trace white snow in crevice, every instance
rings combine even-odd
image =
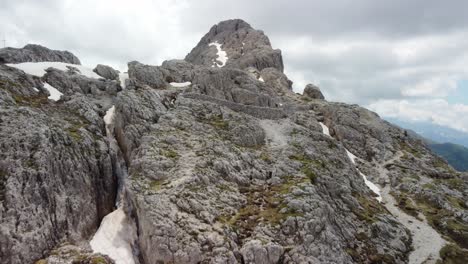
[[[123,209],[119,207],[118,209],[109,214],[104,217],[98,230],[95,234],[90,242],[91,247],[94,252],[107,255],[114,260],[116,264],[135,264],[133,253],[133,244],[137,237],[135,224],[128,219]]]
[[[221,44],[216,41],[209,44],[209,46],[215,46],[217,49],[217,57],[216,61],[214,61],[213,60],[213,65],[212,67],[216,66],[219,67],[223,67],[225,66],[228,59],[227,53],[221,49],[222,44]],[[216,62],[217,61],[221,63],[220,64]]]
[[[374,193],[378,195],[376,198],[379,202],[382,202],[382,198],[380,188],[370,181],[367,178],[358,168],[356,168],[359,173],[363,178],[365,183]],[[348,157],[355,166],[356,162],[357,156],[352,153],[345,148]],[[318,123],[321,125],[323,134],[327,135],[327,136],[331,137],[330,134],[329,129],[326,125],[321,122]]]
[[[321,125],[323,134],[327,135],[327,136],[331,137],[330,134],[329,129],[326,125],[321,122],[318,123]],[[354,163],[354,160],[353,161]]]
[[[114,260],[116,264],[135,264],[133,250],[137,236],[137,235],[135,222],[128,218],[123,209],[121,204],[117,202],[118,208],[103,218],[99,228],[94,235],[90,242],[93,252],[107,255]],[[119,149],[113,133],[113,129],[116,109],[113,105],[107,110],[103,120],[106,126],[106,132],[109,142],[110,147],[115,153]],[[119,190],[118,191],[117,197],[120,197]],[[119,179],[120,185],[123,179]]]
[[[185,87],[191,85],[191,82],[185,82],[179,83],[175,82],[171,82],[170,85],[174,87]]]
[[[126,72],[122,73],[120,73],[119,76],[119,78],[122,89],[125,89],[126,87],[126,81],[129,77],[128,73]]]
[[[33,90],[37,92],[40,92],[38,91],[40,90],[35,87],[33,87]]]
[[[264,79],[260,76],[258,79],[260,82],[264,82]]]
[[[5,65],[16,68],[22,70],[26,73],[32,75],[40,77],[44,76],[46,72],[45,70],[51,67],[64,71],[68,71],[67,66],[73,67],[79,70],[79,74],[86,76],[86,77],[98,79],[103,77],[98,75],[90,68],[84,66],[60,62],[24,62],[26,63],[10,64]]]
[[[111,127],[113,124],[115,113],[115,106],[113,106],[107,110],[105,115],[103,118],[104,121],[106,125],[106,132],[108,137],[112,137],[112,134]]]
[[[380,202],[382,202],[382,200],[381,191],[379,187],[367,179],[367,176],[361,172],[358,168],[356,168],[358,172],[363,178],[366,185],[370,189],[377,195],[376,199]],[[356,162],[357,156],[352,153],[345,148],[347,155],[353,164],[356,165]]]
[[[366,175],[365,175],[360,171],[358,169],[359,174],[363,177],[365,183],[374,193],[378,195],[376,198],[379,202],[383,202],[382,201],[381,191],[380,188],[373,183],[367,179]]]
[[[358,157],[356,156],[350,152],[346,149],[345,149],[347,154],[349,158],[353,164],[356,164],[355,159]]]
[[[58,101],[63,93],[60,92],[60,91],[53,87],[49,84],[45,82],[44,84],[44,88],[45,88],[49,91],[50,95],[48,98],[49,99],[56,101]]]

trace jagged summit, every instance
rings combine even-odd
[[[11,63],[34,62],[60,62],[80,65],[81,63],[79,59],[69,51],[64,51],[52,50],[43,46],[35,44],[28,44],[22,48],[13,48],[9,47],[0,49],[0,63]]]
[[[219,51],[225,52],[227,56],[226,67],[244,69],[248,67],[253,67],[261,71],[266,68],[272,67],[282,72],[284,68],[283,61],[280,50],[272,48],[269,38],[260,30],[255,30],[246,22],[240,19],[233,19],[220,22],[212,27],[207,34],[203,37],[195,48],[186,56],[185,60],[192,63],[201,65],[218,67],[221,65],[217,63]]]

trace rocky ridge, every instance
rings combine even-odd
[[[136,263],[415,263],[415,252],[429,263],[467,260],[468,213],[467,188],[468,175],[456,172],[421,143],[403,130],[380,119],[378,115],[356,105],[328,102],[316,86],[309,85],[302,96],[291,91],[292,82],[283,74],[282,52],[273,49],[267,37],[242,20],[228,20],[213,26],[184,60],[170,60],[157,67],[133,61],[128,64],[128,79],[108,66],[98,66],[94,71],[104,78],[90,78],[71,68],[66,71],[49,68],[42,77],[32,76],[14,67],[0,64],[0,188],[0,259],[2,263],[98,263],[123,263],[93,251],[89,244],[104,217],[117,207],[136,228],[136,238],[126,240]],[[423,221],[446,241],[438,257],[419,249],[420,242],[414,240],[415,235],[394,211]],[[79,62],[74,55],[65,58],[64,52],[32,53],[25,47],[0,62],[7,63],[46,61]],[[384,203],[378,203],[376,196],[363,179],[362,174],[383,189]],[[48,100],[49,92],[46,83],[63,93],[58,101]],[[385,195],[395,198],[395,208],[388,208],[389,202]],[[220,63],[220,52],[226,52],[227,61]],[[114,118],[104,118],[111,108]],[[350,159],[349,152],[356,156],[356,161]]]

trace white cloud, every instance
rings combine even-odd
[[[468,104],[457,104],[451,105],[446,100],[440,99],[421,99],[419,100],[379,100],[369,105],[368,108],[379,113],[382,117],[398,118],[403,120],[416,122],[427,121],[439,125],[444,126],[463,131],[468,133]]]
[[[447,76],[439,76],[437,77],[431,78],[412,85],[408,85],[404,87],[402,87],[401,91],[403,96],[414,97],[447,97],[450,93],[455,91],[457,87],[457,79]]]

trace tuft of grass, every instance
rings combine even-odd
[[[263,151],[260,155],[260,159],[268,163],[271,163],[272,162],[272,158],[271,157],[268,153],[264,152]]]
[[[210,124],[216,128],[219,129],[223,130],[227,130],[229,127],[229,122],[223,119],[222,115],[218,115],[220,116],[216,116],[212,117],[209,121],[209,125]]]
[[[468,251],[460,248],[460,247],[454,244],[448,244],[442,248],[439,253],[440,255],[441,260],[437,261],[437,264],[464,264],[468,263]]]
[[[160,179],[162,180],[155,180],[151,181],[149,185],[150,185],[150,189],[154,191],[160,191],[167,183],[167,181]]]
[[[175,151],[171,149],[167,150],[166,148],[166,150],[162,150],[161,153],[164,156],[168,158],[175,159],[179,157],[178,153]]]
[[[392,191],[391,195],[396,198],[395,199],[397,203],[397,206],[409,215],[410,215],[420,220],[419,215],[419,208],[415,205],[411,199],[407,194],[402,192],[398,194]]]
[[[236,231],[241,239],[249,237],[258,224],[265,223],[274,226],[281,224],[281,222],[290,217],[294,217],[303,216],[303,214],[287,208],[287,206],[284,199],[286,194],[288,194],[294,186],[307,182],[308,178],[288,176],[284,178],[283,183],[275,186],[260,186],[241,189],[240,191],[246,194],[247,200],[246,204],[235,214],[231,216],[227,215],[222,215],[218,217],[218,221],[231,228]]]
[[[358,201],[362,208],[354,209],[353,212],[357,217],[359,220],[368,222],[369,223],[373,223],[377,221],[379,213],[380,214],[385,213],[385,210],[381,204],[375,199],[369,199],[366,197],[360,194],[355,194],[354,196]]]
[[[412,147],[407,143],[405,142],[401,142],[400,145],[400,147],[404,152],[408,153],[412,154],[414,157],[418,158],[422,158],[422,153],[420,152],[416,149]],[[407,156],[405,157],[406,156],[402,157],[407,159]]]
[[[302,165],[301,172],[309,179],[312,184],[315,184],[317,181],[317,177],[318,177],[316,173],[312,168],[320,169],[324,169],[326,168],[326,164],[321,160],[314,159],[310,159],[303,154],[295,154],[290,156],[289,155],[289,159],[298,161],[303,164]]]
[[[106,264],[108,263],[106,259],[104,257],[100,256],[93,256],[95,257],[91,257],[90,262],[90,264]]]

